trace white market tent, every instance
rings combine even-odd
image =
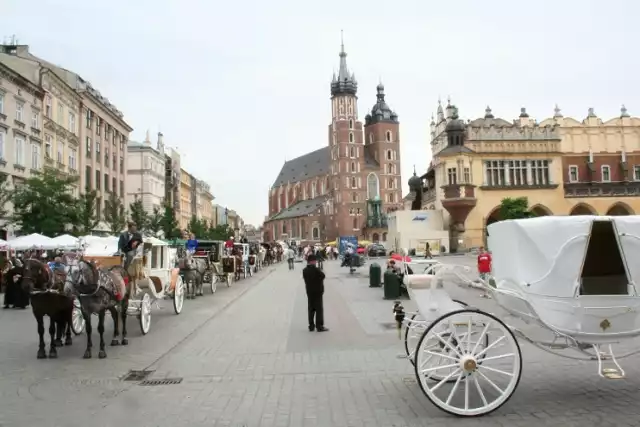
[[[35,249],[46,249],[44,250],[56,249],[58,246],[54,240],[46,236],[36,233],[24,236],[8,241],[7,244],[11,249],[21,251]]]
[[[73,236],[66,234],[51,239],[56,243],[60,249],[78,249],[80,244],[80,240]]]
[[[84,254],[90,256],[113,256],[118,250],[118,237],[102,237],[89,235],[80,238],[80,244],[84,250]]]

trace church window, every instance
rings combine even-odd
[[[312,236],[313,240],[318,240],[319,238],[319,231],[318,227],[314,227],[312,231]]]
[[[349,129],[353,129],[353,121],[351,118],[349,121]]]
[[[354,230],[358,229],[358,218],[353,218],[353,228]]]
[[[369,133],[368,138],[369,136],[369,143],[373,143],[373,133]]]
[[[395,193],[389,193],[387,199],[388,197],[388,202],[391,203],[395,203]]]
[[[392,150],[386,150],[387,156],[387,160],[392,160]]]
[[[357,188],[357,184],[356,179],[357,178],[353,177],[351,179],[351,188]]]
[[[355,147],[350,147],[350,156],[351,158],[355,158],[356,156],[356,151]]]
[[[387,188],[392,189],[394,188],[394,180],[393,178],[389,178],[387,184]]]
[[[385,166],[387,166],[387,174],[393,174],[393,165],[389,163]]]
[[[387,131],[386,134],[386,140],[387,142],[391,142],[392,140],[392,135],[391,131]]]
[[[349,134],[349,142],[352,143],[354,142],[354,135],[351,131]]]
[[[367,178],[367,193],[368,199],[372,200],[379,196],[379,181],[377,175],[374,173],[370,173]]]
[[[352,201],[353,203],[357,203],[358,201],[358,197],[356,192],[353,192],[352,195]]]
[[[354,214],[354,210],[355,209],[351,208],[349,210],[349,215],[353,215]]]
[[[356,171],[356,164],[355,162],[351,162],[351,169],[350,169],[352,173],[355,173]]]

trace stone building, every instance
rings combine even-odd
[[[341,235],[354,235],[373,240],[386,240],[386,213],[402,207],[399,122],[397,114],[386,104],[384,86],[380,83],[376,89],[376,102],[362,124],[359,118],[357,99],[357,82],[354,74],[348,70],[346,59],[347,55],[342,45],[338,74],[334,74],[330,87],[332,119],[328,127],[328,141],[327,146],[286,162],[274,182],[269,192],[269,216],[264,225],[264,240],[293,239],[308,242],[330,241]]]
[[[137,199],[141,200],[143,207],[148,214],[151,214],[156,207],[162,210],[166,193],[165,186],[166,156],[164,150],[163,133],[158,133],[156,146],[152,145],[148,131],[144,143],[129,141],[127,158],[128,176],[126,184],[126,205],[127,207]]]
[[[445,110],[438,104],[437,119],[431,121],[431,139],[432,161],[427,173],[420,178],[424,181],[423,209],[443,210],[446,228],[450,231],[450,243],[452,250],[479,246],[486,243],[486,226],[500,219],[499,208],[503,198],[528,197],[531,211],[537,215],[612,214],[631,214],[640,211],[640,119],[631,117],[623,107],[619,117],[603,122],[590,108],[587,118],[581,121],[563,117],[557,106],[553,116],[538,123],[522,108],[519,117],[511,122],[494,116],[490,108],[486,109],[484,117],[465,122],[460,119],[456,108],[449,102]]]

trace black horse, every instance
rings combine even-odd
[[[72,345],[71,327],[73,308],[73,297],[65,291],[64,284],[54,280],[52,272],[46,264],[36,259],[26,259],[24,263],[21,284],[23,290],[30,293],[32,310],[37,322],[37,326],[39,337],[39,348],[37,354],[38,359],[47,358],[44,337],[45,328],[44,323],[44,316],[48,316],[50,320],[49,328],[50,340],[49,358],[57,358],[57,352],[56,347],[62,346],[62,333],[66,331],[65,345]],[[58,332],[56,336],[56,326]]]
[[[4,275],[5,288],[4,307],[6,309],[13,307],[14,308],[26,309],[30,304],[29,292],[24,290],[21,286],[21,280],[23,273],[23,267],[22,263],[14,262],[16,263],[11,263],[11,265]]]

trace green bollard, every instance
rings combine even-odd
[[[369,287],[380,287],[381,285],[381,268],[379,264],[377,263],[372,263],[369,268]]]

